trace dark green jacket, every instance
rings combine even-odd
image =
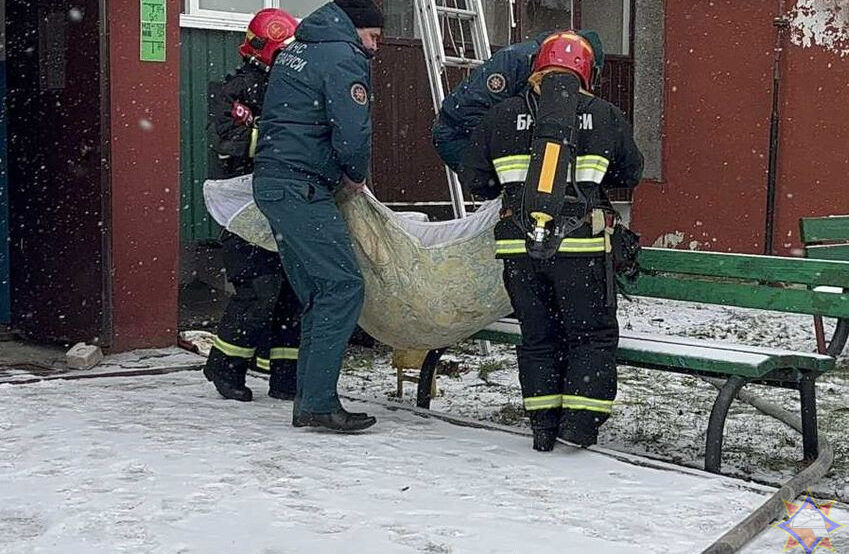
[[[271,71],[260,126],[260,138],[257,146],[255,176],[283,178],[319,178],[331,188],[340,182],[343,172],[355,181],[362,181],[368,173],[372,134],[369,57],[349,17],[335,3],[328,3],[305,18],[297,28],[294,42],[278,55]]]

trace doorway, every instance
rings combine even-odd
[[[37,0],[29,2],[11,2],[6,6],[8,79],[7,83],[11,292],[11,325],[36,339],[64,341],[74,337],[101,344],[109,329],[107,252],[108,214],[107,176],[103,145],[104,106],[102,90],[101,19],[99,0]]]
[[[7,163],[6,148],[7,137],[6,98],[6,73],[5,28],[5,0],[0,0],[0,98],[2,102],[0,106],[0,326],[10,324],[10,275],[9,252],[9,225]]]

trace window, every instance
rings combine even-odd
[[[606,55],[622,55],[626,56],[630,54],[630,0],[595,0],[589,1],[583,0],[580,7],[580,27],[584,29],[592,29],[599,33]]]
[[[523,35],[526,40],[544,32],[552,32],[559,29],[573,28],[573,0],[526,0],[523,4],[523,11],[522,15],[523,23]]]
[[[490,44],[494,47],[499,47],[509,45],[511,41],[511,26],[513,22],[511,15],[512,4],[504,0],[483,0],[484,15]]]
[[[384,36],[398,38],[420,38],[417,22],[418,15],[414,0],[383,0],[383,11],[385,18]],[[511,20],[510,15],[511,4],[505,0],[483,0],[484,14],[487,27],[489,41],[492,46],[503,46],[510,43]],[[451,7],[466,8],[466,3],[462,0],[446,0],[444,4]]]
[[[254,13],[264,7],[264,0],[242,0],[238,3],[228,0],[197,0],[198,10],[203,11],[210,11],[236,13]]]
[[[383,10],[385,21],[384,35],[387,37],[400,38],[414,38],[418,36],[418,30],[416,27],[416,12],[414,4],[414,0],[384,0],[383,5]]]
[[[184,0],[184,11],[180,19],[181,26],[188,27],[227,30],[243,32],[252,18],[254,13],[261,9],[271,7],[284,9],[297,18],[303,18],[313,11],[327,2],[327,0]]]
[[[630,56],[631,0],[525,0],[522,4],[523,37],[531,38],[542,32],[553,31],[560,29],[575,28],[594,30],[599,34],[606,54]]]

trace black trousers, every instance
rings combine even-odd
[[[608,418],[616,395],[617,375],[615,357],[619,334],[615,298],[606,303],[606,279],[604,257],[596,255],[591,257],[563,256],[541,261],[524,256],[505,259],[504,281],[522,331],[522,343],[517,349],[521,384],[525,407],[534,429],[557,428],[561,423],[593,433]]]
[[[296,389],[296,378],[298,351],[300,336],[300,304],[286,277],[278,254],[253,245],[226,230],[222,236],[224,264],[228,277],[236,292],[230,300],[219,323],[218,332],[207,365],[216,373],[242,379],[249,368],[272,373],[270,386],[273,390],[294,394]]]

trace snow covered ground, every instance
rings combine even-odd
[[[355,405],[375,413],[380,421],[372,432],[351,437],[291,428],[291,404],[260,395],[248,405],[222,401],[198,372],[0,386],[0,552],[131,553],[334,552],[500,552],[695,553],[764,500],[765,492],[727,478],[638,467],[592,452],[560,446],[550,455],[533,452],[526,437],[460,427],[373,405]],[[745,552],[769,554],[780,552],[787,535],[769,528]],[[837,549],[849,547],[849,534],[839,530],[832,536]],[[834,520],[849,523],[849,510],[841,508],[831,513]],[[265,382],[250,378],[256,393],[264,392]]]
[[[619,391],[613,416],[603,428],[599,443],[613,450],[645,455],[692,467],[703,467],[705,436],[709,413],[717,391],[699,378],[620,366]],[[815,351],[812,317],[639,298],[620,302],[620,322],[623,330],[686,336],[807,351]],[[514,349],[496,345],[492,357],[482,357],[471,342],[450,351],[449,357],[459,362],[459,368],[439,378],[440,396],[431,404],[434,409],[475,419],[525,426]],[[801,436],[792,429],[740,402],[734,404],[726,426],[723,472],[772,484],[783,483],[798,471],[801,458]],[[845,431],[849,425],[849,358],[839,358],[837,371],[818,380],[819,429],[836,450],[833,471],[811,489],[821,498],[836,498],[849,503],[849,439]],[[395,399],[395,375],[389,351],[354,351],[347,362],[342,381],[345,388],[365,397]],[[798,392],[753,386],[747,389],[795,413],[798,409]],[[403,404],[415,404],[415,385],[406,383]]]

